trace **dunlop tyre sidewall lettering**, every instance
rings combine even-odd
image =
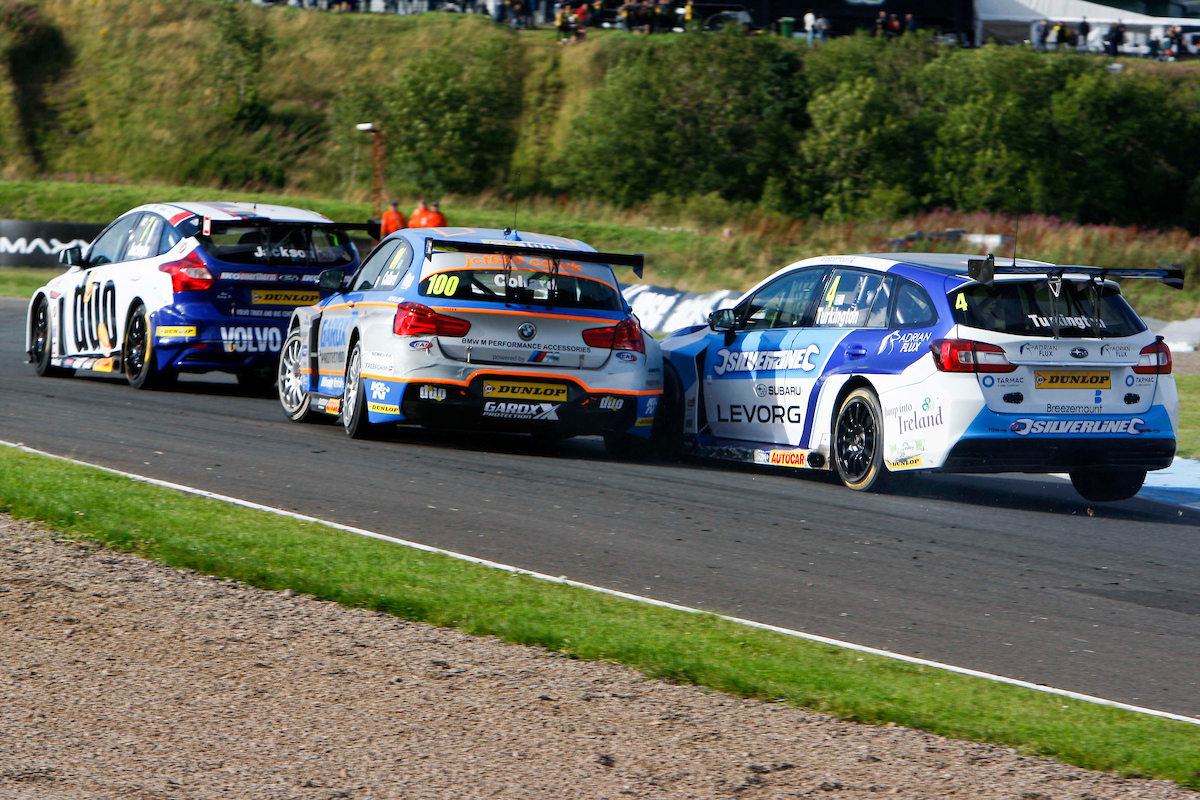
[[[155,389],[171,383],[176,375],[157,369],[153,347],[152,324],[145,306],[139,301],[132,306],[128,315],[121,349],[122,369],[130,385],[136,389]],[[132,347],[137,346],[135,330],[140,321],[142,328],[143,351],[140,368],[131,373],[131,368],[135,360],[130,358],[133,353]]]
[[[371,439],[377,428],[369,422],[365,388],[362,376],[362,346],[360,340],[356,340],[347,356],[343,395],[342,414],[342,422],[347,435],[355,439]],[[349,393],[354,394],[349,399],[345,396]]]
[[[300,355],[303,348],[303,338],[298,327],[293,327],[282,347],[278,364],[277,390],[281,405],[286,415],[293,421],[303,423],[313,422],[317,416],[323,416],[311,410],[311,397],[306,390],[306,384],[301,373],[296,378],[291,375],[294,366],[297,370],[303,367],[304,361]],[[300,399],[296,405],[290,407],[288,399],[289,390],[293,388],[291,384],[291,380],[297,380]],[[295,351],[294,356],[288,356],[291,349]]]

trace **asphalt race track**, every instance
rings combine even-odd
[[[247,396],[224,375],[185,380],[171,392],[138,392],[119,379],[41,379],[23,360],[24,302],[0,299],[0,353],[6,366],[0,379],[0,438],[88,461],[280,507],[554,575],[1052,686],[1197,717],[1200,710],[1200,513],[1140,499],[1091,509],[1062,481],[1021,477],[926,476],[898,495],[859,495],[821,478],[710,463],[640,464],[609,460],[598,438],[546,443],[523,437],[400,430],[387,441],[352,442],[339,426],[291,424],[275,400]]]

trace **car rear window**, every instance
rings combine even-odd
[[[217,230],[207,237],[202,237],[204,250],[215,258],[228,263],[264,266],[271,264],[294,266],[315,266],[328,267],[348,264],[354,260],[354,251],[345,232],[327,228],[312,228],[294,225],[246,224]]]
[[[969,285],[951,292],[949,297],[956,322],[970,327],[1025,336],[1053,337],[1056,322],[1060,336],[1077,337],[1093,337],[1110,338],[1130,336],[1146,330],[1146,326],[1124,299],[1116,287],[1106,283],[1096,294],[1085,281],[1063,281],[1056,297],[1048,280],[1034,281],[999,281],[987,286],[981,284]],[[1098,304],[1093,301],[1098,293]]]
[[[549,262],[545,259],[530,259],[514,258],[512,267],[506,270],[503,265],[504,259],[497,255],[467,255],[456,253],[436,254],[434,265],[427,264],[418,289],[421,296],[513,304],[595,310],[618,311],[625,307],[611,268],[605,265],[562,261],[558,270],[531,267],[530,262]]]

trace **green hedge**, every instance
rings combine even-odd
[[[512,192],[520,170],[522,192],[593,198],[618,205],[687,203],[698,197],[716,198],[736,213],[754,209],[829,220],[892,218],[939,208],[1047,215],[1078,222],[1200,227],[1200,85],[1189,66],[1139,64],[1115,74],[1105,58],[992,46],[972,51],[938,46],[927,36],[906,36],[891,44],[865,35],[843,38],[810,50],[802,42],[733,31],[650,37],[600,31],[582,44],[560,47],[550,31],[515,33],[475,15],[429,14],[405,18],[259,8],[224,0],[167,4],[146,0],[0,0],[0,178],[51,174],[149,182],[198,182],[227,187],[277,187],[328,194],[361,193],[370,183],[369,141],[353,125],[368,120],[384,126],[388,139],[387,183],[398,194]]]

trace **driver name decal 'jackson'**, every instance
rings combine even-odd
[[[812,344],[805,348],[773,351],[731,351],[723,348],[717,352],[718,361],[713,368],[714,373],[719,376],[728,373],[740,372],[790,370],[799,369],[807,372],[815,369],[817,365],[811,362],[811,357],[820,354],[819,346]]]

